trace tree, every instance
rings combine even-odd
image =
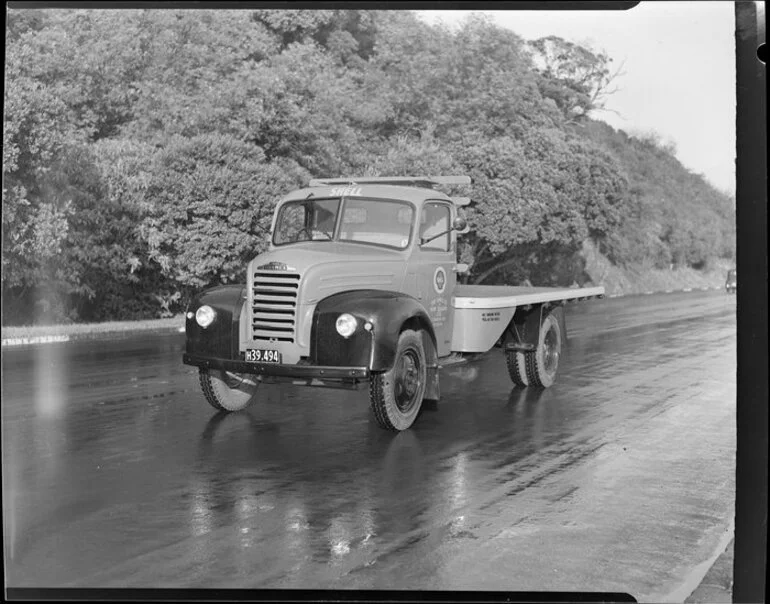
[[[291,9],[287,10],[267,9],[258,9],[251,12],[252,20],[263,25],[279,40],[280,48],[284,50],[293,44],[313,42],[326,49],[343,63],[356,62],[355,58],[366,60],[372,55],[380,21],[389,19],[388,13],[363,10],[325,10]]]
[[[136,34],[143,59],[143,66],[132,86],[136,88],[134,119],[121,130],[123,135],[162,145],[170,136],[179,135],[189,137],[208,132],[232,132],[231,119],[245,108],[250,111],[259,110],[256,103],[249,104],[243,87],[244,71],[279,52],[279,41],[263,26],[252,20],[248,11],[216,10],[141,10],[135,17]]]
[[[548,36],[529,42],[528,46],[540,76],[539,84],[540,90],[544,97],[552,99],[568,118],[575,119],[587,117],[591,111],[604,108],[607,97],[617,90],[613,85],[617,78],[621,76],[622,66],[614,71],[610,69],[611,58],[604,52],[593,50],[556,36]]]
[[[226,135],[204,134],[192,138],[174,137],[168,146],[155,155],[151,171],[152,175],[145,194],[148,201],[147,214],[139,228],[142,239],[148,243],[150,261],[158,265],[163,275],[177,288],[199,288],[242,280],[247,262],[267,247],[272,213],[275,202],[287,191],[298,186],[308,174],[288,159],[269,163],[259,148]]]
[[[146,195],[152,176],[152,162],[156,149],[149,145],[126,139],[104,139],[92,146],[92,159],[100,187],[97,195],[84,199],[89,205],[82,205],[79,220],[74,232],[78,234],[69,251],[70,261],[78,267],[82,281],[88,288],[88,295],[73,296],[74,309],[81,318],[90,320],[131,319],[156,316],[162,309],[156,297],[169,287],[158,266],[150,261],[149,244],[140,236],[140,228],[152,205]]]
[[[473,232],[464,245],[463,257],[473,265],[472,281],[484,282],[499,271],[515,266],[535,265],[526,259],[532,257],[534,246],[538,246],[551,255],[576,253],[584,239],[590,235],[601,237],[617,223],[619,208],[624,196],[625,182],[616,165],[596,148],[570,138],[562,131],[554,129],[533,129],[520,141],[504,137],[488,140],[477,140],[474,144],[455,149],[455,154],[474,180],[474,195],[480,201],[467,214]],[[531,277],[530,269],[519,274],[520,281]]]
[[[435,126],[429,122],[420,132],[407,132],[392,137],[385,142],[382,147],[373,151],[370,162],[363,171],[365,175],[378,176],[406,176],[418,174],[453,174],[461,170],[450,153],[435,136]]]
[[[234,124],[242,124],[239,129],[248,140],[263,150],[268,160],[284,157],[292,160],[313,174],[340,174],[348,166],[357,164],[367,140],[357,132],[356,124],[367,120],[366,111],[376,100],[363,98],[350,76],[313,42],[293,44],[279,55],[252,67],[242,74],[239,85],[244,92],[244,111],[236,112]]]
[[[18,301],[18,307],[26,308],[29,295],[42,280],[44,271],[60,253],[62,244],[66,237],[71,208],[69,200],[60,196],[53,200],[40,185],[52,165],[70,146],[78,144],[77,133],[67,118],[67,106],[47,83],[35,77],[27,68],[34,60],[34,51],[23,42],[27,37],[37,35],[33,30],[19,35],[16,43],[7,46],[6,63],[6,87],[3,144],[3,231],[2,278],[4,297],[12,303]]]
[[[448,141],[459,141],[479,130],[486,136],[522,136],[530,126],[549,126],[557,116],[555,112],[544,111],[529,57],[525,53],[522,40],[511,31],[494,25],[487,18],[479,17],[467,20],[457,33],[420,22],[410,15],[384,25],[373,56],[369,78],[380,82],[381,95],[392,109],[390,122],[384,132],[386,136],[405,131],[419,131],[429,122],[434,123],[437,138]]]

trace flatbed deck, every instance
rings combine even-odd
[[[456,284],[452,300],[453,308],[484,309],[515,307],[531,304],[564,300],[588,299],[602,297],[604,293],[604,287],[568,288],[512,286],[480,285],[466,285]]]

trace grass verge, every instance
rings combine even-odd
[[[183,328],[185,323],[184,315],[180,314],[175,317],[151,320],[129,321],[116,321],[100,323],[85,324],[17,326],[2,327],[2,339],[19,339],[55,336],[89,336],[110,333],[149,331],[170,331]]]

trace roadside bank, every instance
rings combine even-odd
[[[75,340],[108,338],[123,334],[152,333],[169,333],[180,332],[184,330],[185,319],[183,313],[174,317],[151,320],[129,321],[120,321],[86,324],[17,326],[2,327],[2,347],[73,341]]]
[[[671,293],[677,291],[716,289],[724,289],[728,269],[735,268],[735,262],[725,259],[716,259],[708,270],[698,270],[688,267],[673,267],[665,269],[648,268],[644,269],[625,269],[612,264],[589,240],[583,244],[582,255],[586,262],[585,271],[595,284],[604,286],[606,295],[611,296],[658,293]]]

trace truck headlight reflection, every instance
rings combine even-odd
[[[337,318],[336,323],[336,330],[342,337],[347,338],[351,336],[355,332],[358,323],[355,317],[347,313],[344,313]]]
[[[202,328],[206,328],[214,321],[216,314],[213,308],[207,305],[199,307],[196,312],[195,317],[196,321]]]

